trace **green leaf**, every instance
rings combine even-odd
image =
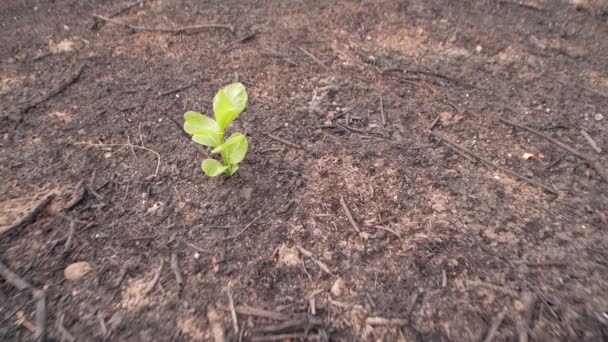
[[[218,91],[213,100],[213,111],[218,125],[222,132],[232,121],[238,117],[240,113],[244,110],[247,104],[248,96],[245,87],[241,82],[228,85]]]
[[[229,167],[224,165],[220,162],[214,159],[205,159],[202,163],[202,168],[205,174],[210,177],[214,177],[226,171]]]
[[[212,147],[216,147],[222,144],[223,133],[209,132],[205,133],[207,134],[200,134],[194,135],[192,136],[192,140],[198,143],[203,145]]]
[[[222,143],[223,133],[220,129],[216,121],[197,112],[189,111],[184,114],[184,130],[189,134],[193,135],[192,140],[202,145],[214,147],[218,146]]]
[[[243,160],[247,152],[248,148],[248,142],[246,138],[242,133],[236,132],[231,135],[225,142],[211,151],[213,153],[221,153],[223,157],[226,164],[237,164]]]
[[[234,165],[230,165],[229,169],[227,171],[229,176],[231,176],[238,171],[239,167],[238,164],[232,164]]]

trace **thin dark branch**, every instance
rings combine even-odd
[[[234,29],[232,25],[220,24],[203,24],[187,26],[175,28],[148,27],[146,27],[133,25],[109,18],[101,15],[93,14],[93,17],[104,21],[123,26],[135,31],[139,31],[172,33],[176,34],[185,33],[192,33],[201,31],[202,29],[213,28],[221,28],[231,30],[229,31],[234,32]]]
[[[53,89],[46,94],[37,99],[32,100],[26,105],[21,109],[21,113],[24,113],[33,108],[55,96],[62,92],[66,89],[72,84],[77,81],[84,69],[86,65],[82,63],[77,69],[70,77]]]
[[[500,121],[505,124],[527,131],[545,139],[567,151],[582,160],[589,164],[604,181],[608,183],[608,172],[600,165],[598,160],[595,158],[578,151],[568,145],[542,133],[524,125],[519,124],[508,120],[503,118],[499,118],[499,122]]]
[[[441,141],[444,141],[448,143],[448,147],[454,150],[458,149],[459,150],[466,153],[481,162],[488,167],[500,170],[512,176],[536,186],[552,194],[558,195],[558,191],[553,188],[534,180],[524,176],[518,173],[501,166],[491,161],[481,157],[460,145],[451,141],[445,137],[440,134],[434,132],[430,132],[430,135]]]

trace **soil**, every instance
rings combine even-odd
[[[608,339],[608,185],[589,164],[544,138],[499,122],[501,117],[533,128],[595,158],[602,169],[608,167],[608,4],[604,1],[505,0],[501,1],[237,1],[147,0],[125,9],[127,1],[7,1],[0,2],[0,140],[0,226],[10,225],[51,192],[57,195],[32,222],[0,235],[0,262],[47,294],[46,334],[50,340],[198,341],[224,337],[228,340],[325,340],[480,341],[492,334],[491,325],[503,316],[491,340],[509,341],[526,334],[535,341]],[[247,134],[250,151],[234,177],[207,178],[199,166],[210,150],[191,141],[181,129],[184,111],[211,112],[211,99],[219,88],[236,80],[246,84],[250,104],[229,130]],[[0,340],[34,340],[36,300],[0,277]],[[557,194],[462,155],[430,136],[430,129],[485,159],[553,188]],[[228,24],[234,26],[181,30],[176,28],[202,24]],[[65,268],[79,261],[88,265],[66,278]],[[228,292],[236,305],[238,333],[234,327]],[[585,130],[602,151],[596,152],[581,132]],[[184,283],[179,285],[173,265],[177,264]],[[85,196],[76,203],[69,203],[83,188]],[[175,28],[170,33],[141,28]],[[119,22],[114,23],[95,18],[94,13]],[[249,309],[273,311],[273,317]]]

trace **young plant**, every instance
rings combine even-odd
[[[228,139],[224,140],[224,133],[227,126],[238,117],[241,112],[245,109],[248,99],[247,93],[245,87],[240,83],[234,83],[226,86],[218,91],[213,100],[213,109],[215,120],[209,117],[196,112],[191,111],[184,113],[184,130],[191,135],[194,142],[214,148],[210,153],[220,153],[223,162],[211,158],[205,159],[202,163],[202,169],[207,176],[214,177],[224,173],[230,176],[234,174],[238,169],[238,165],[244,158],[248,149],[248,142],[246,137],[242,133],[236,132],[231,135]]]

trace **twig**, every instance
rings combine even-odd
[[[353,229],[358,233],[360,233],[360,229],[359,227],[353,218],[350,211],[345,202],[343,198],[344,197],[340,197],[340,203],[342,207],[343,210],[347,216],[350,223]]]
[[[371,226],[374,228],[386,231],[391,233],[397,237],[397,238],[401,238],[401,235],[396,231],[390,228],[384,226],[378,225],[374,225],[376,226]]]
[[[492,342],[496,333],[498,330],[504,319],[506,315],[506,310],[502,310],[493,320],[491,326],[488,331],[483,341],[484,342]]]
[[[109,147],[113,147],[132,148],[144,150],[153,153],[157,158],[157,162],[155,172],[151,175],[146,178],[155,178],[158,174],[160,168],[161,158],[160,154],[157,152],[144,146],[141,146],[129,144],[114,144],[98,143],[80,142],[75,145],[86,145],[99,148]]]
[[[62,82],[56,87],[50,91],[46,94],[37,99],[33,100],[32,99],[29,104],[20,109],[22,114],[33,108],[44,102],[57,95],[66,89],[72,84],[77,81],[84,69],[86,65],[82,63],[77,69],[68,79]]]
[[[63,254],[65,254],[70,250],[73,237],[75,230],[75,221],[72,220],[70,223],[68,234],[66,240],[63,251]]]
[[[287,140],[272,134],[268,133],[266,136],[274,140],[295,148],[300,149],[301,147],[301,146],[295,143],[291,142]]]
[[[174,251],[171,256],[171,268],[173,271],[178,287],[181,289],[184,284],[183,277],[181,271],[179,267],[179,262],[177,254]]]
[[[306,256],[310,258],[325,272],[330,275],[334,275],[333,274],[327,265],[322,262],[315,257],[312,252],[309,251],[305,249],[300,246],[296,246],[301,253]]]
[[[36,319],[35,340],[44,341],[46,336],[47,316],[46,296],[45,292],[36,288],[24,279],[11,270],[0,261],[0,275],[4,278],[6,282],[12,285],[21,291],[26,290],[32,291],[32,298],[37,301],[36,308]]]
[[[534,309],[537,299],[536,295],[528,291],[522,292],[521,300],[524,306],[523,317],[518,321],[516,325],[518,333],[518,338],[519,342],[527,342],[529,337],[528,335]]]
[[[127,5],[108,16],[110,18],[112,18],[119,15],[140,4],[144,2],[146,0],[141,0],[128,4]]]
[[[175,89],[166,91],[159,94],[159,96],[164,96],[179,92],[183,90],[185,90],[197,84],[194,82],[189,84],[188,84]]]
[[[164,260],[165,259],[161,258],[160,266],[159,267],[155,273],[153,278],[143,291],[143,294],[146,295],[150,293],[154,288],[158,282],[160,278],[164,265]]]
[[[303,47],[298,47],[298,49],[308,56],[310,58],[324,69],[327,70],[329,69],[326,65],[315,56]]]
[[[287,321],[292,318],[284,314],[257,308],[251,306],[245,305],[238,305],[233,308],[238,313],[244,315],[258,317],[263,318],[280,321]],[[231,308],[220,306],[217,307],[225,311],[231,311]]]
[[[381,95],[380,94],[379,101],[380,110],[382,122],[383,127],[384,126],[386,126],[386,118],[384,110],[383,100],[383,96]]]
[[[45,341],[46,336],[47,324],[47,304],[46,293],[42,290],[37,289],[33,289],[33,298],[37,301],[36,308],[36,323],[35,340],[40,341]]]
[[[65,209],[68,210],[72,209],[74,207],[83,199],[86,192],[86,189],[84,185],[84,180],[81,180],[76,186],[71,198],[69,202],[66,204]]]
[[[108,333],[107,325],[106,324],[105,320],[102,315],[100,311],[97,311],[96,315],[99,323],[102,336],[106,336]]]
[[[69,342],[75,342],[76,338],[71,334],[63,324],[64,320],[64,314],[61,314],[61,315],[58,321],[57,326],[58,331],[61,333],[63,339]]]
[[[273,57],[282,59],[289,64],[293,66],[297,66],[297,63],[294,62],[287,57],[287,56],[280,53],[276,51],[272,50],[268,48],[264,48],[262,51],[263,56],[264,55],[267,55]]]
[[[204,249],[192,244],[185,241],[182,241],[184,244],[193,249],[199,252],[209,254],[214,254],[214,252]]]
[[[28,212],[22,217],[12,224],[8,226],[0,227],[0,237],[5,233],[17,228],[24,226],[34,221],[40,212],[55,198],[55,194],[53,193],[48,195]]]
[[[512,176],[524,181],[528,183],[536,186],[552,194],[558,195],[558,191],[553,188],[548,186],[510,170],[495,163],[479,156],[468,150],[460,145],[453,142],[441,135],[434,132],[430,132],[431,136],[446,142],[451,149],[455,151],[460,150],[480,161],[485,165],[492,168],[500,170]]]
[[[420,297],[420,292],[415,292],[411,299],[410,300],[407,308],[405,312],[405,315],[408,316],[410,315],[414,308],[417,302],[419,295]]]
[[[608,182],[608,174],[595,158],[582,153],[567,145],[553,138],[535,130],[526,126],[513,122],[503,118],[499,118],[500,121],[508,125],[522,129],[534,134],[545,139],[558,146],[579,158],[588,163],[605,182]]]
[[[255,37],[258,33],[259,32],[255,31],[251,33],[235,40],[227,44],[219,51],[224,52],[225,52],[229,49],[235,45],[246,41],[251,39]]]
[[[594,140],[585,130],[581,130],[581,133],[585,138],[590,145],[597,153],[601,153],[602,151],[602,150],[597,144]]]
[[[224,24],[204,24],[188,26],[181,27],[175,28],[165,28],[147,27],[137,26],[126,23],[103,16],[95,14],[93,14],[93,17],[104,21],[123,26],[135,31],[161,32],[178,34],[187,32],[191,33],[200,32],[200,30],[208,28],[221,28],[231,30],[229,31],[234,32],[233,26]]]
[[[336,125],[340,127],[349,131],[351,131],[367,136],[367,132],[363,130],[358,129],[351,126],[336,122]],[[329,128],[327,127],[323,127],[323,126],[320,128]]]
[[[296,320],[283,322],[276,325],[259,327],[253,330],[257,333],[275,334],[282,333],[290,333],[299,331],[303,331],[308,332],[313,328],[321,325],[322,323],[321,319],[311,318],[305,318]]]
[[[237,316],[234,304],[234,300],[231,291],[231,287],[227,286],[225,289],[228,299],[230,307],[231,315],[233,323],[233,328],[236,336],[239,334],[239,329]]]
[[[403,326],[409,324],[409,320],[407,319],[390,318],[376,317],[369,317],[367,318],[366,319],[366,324],[368,324],[372,326]]]
[[[434,137],[453,151],[459,155],[472,162],[473,163],[477,163],[477,159],[476,159],[465,153],[456,147],[455,144],[450,141],[443,139],[443,137],[438,137],[440,136],[434,135]]]
[[[310,337],[305,333],[292,333],[288,334],[281,334],[273,335],[259,336],[255,336],[251,337],[251,342],[261,342],[284,341],[306,340]]]
[[[258,221],[263,217],[270,213],[273,209],[270,210],[261,214],[248,223],[242,230],[235,234],[231,236],[226,237],[217,239],[214,239],[213,242],[222,242],[234,239],[240,236]]]
[[[434,120],[429,127],[429,131],[434,130],[432,129],[436,126],[440,119],[440,118],[439,114]]]
[[[541,300],[545,306],[556,320],[559,320],[559,317],[547,301],[547,300],[542,292],[537,286],[533,285],[528,282],[529,284],[536,293]]]

